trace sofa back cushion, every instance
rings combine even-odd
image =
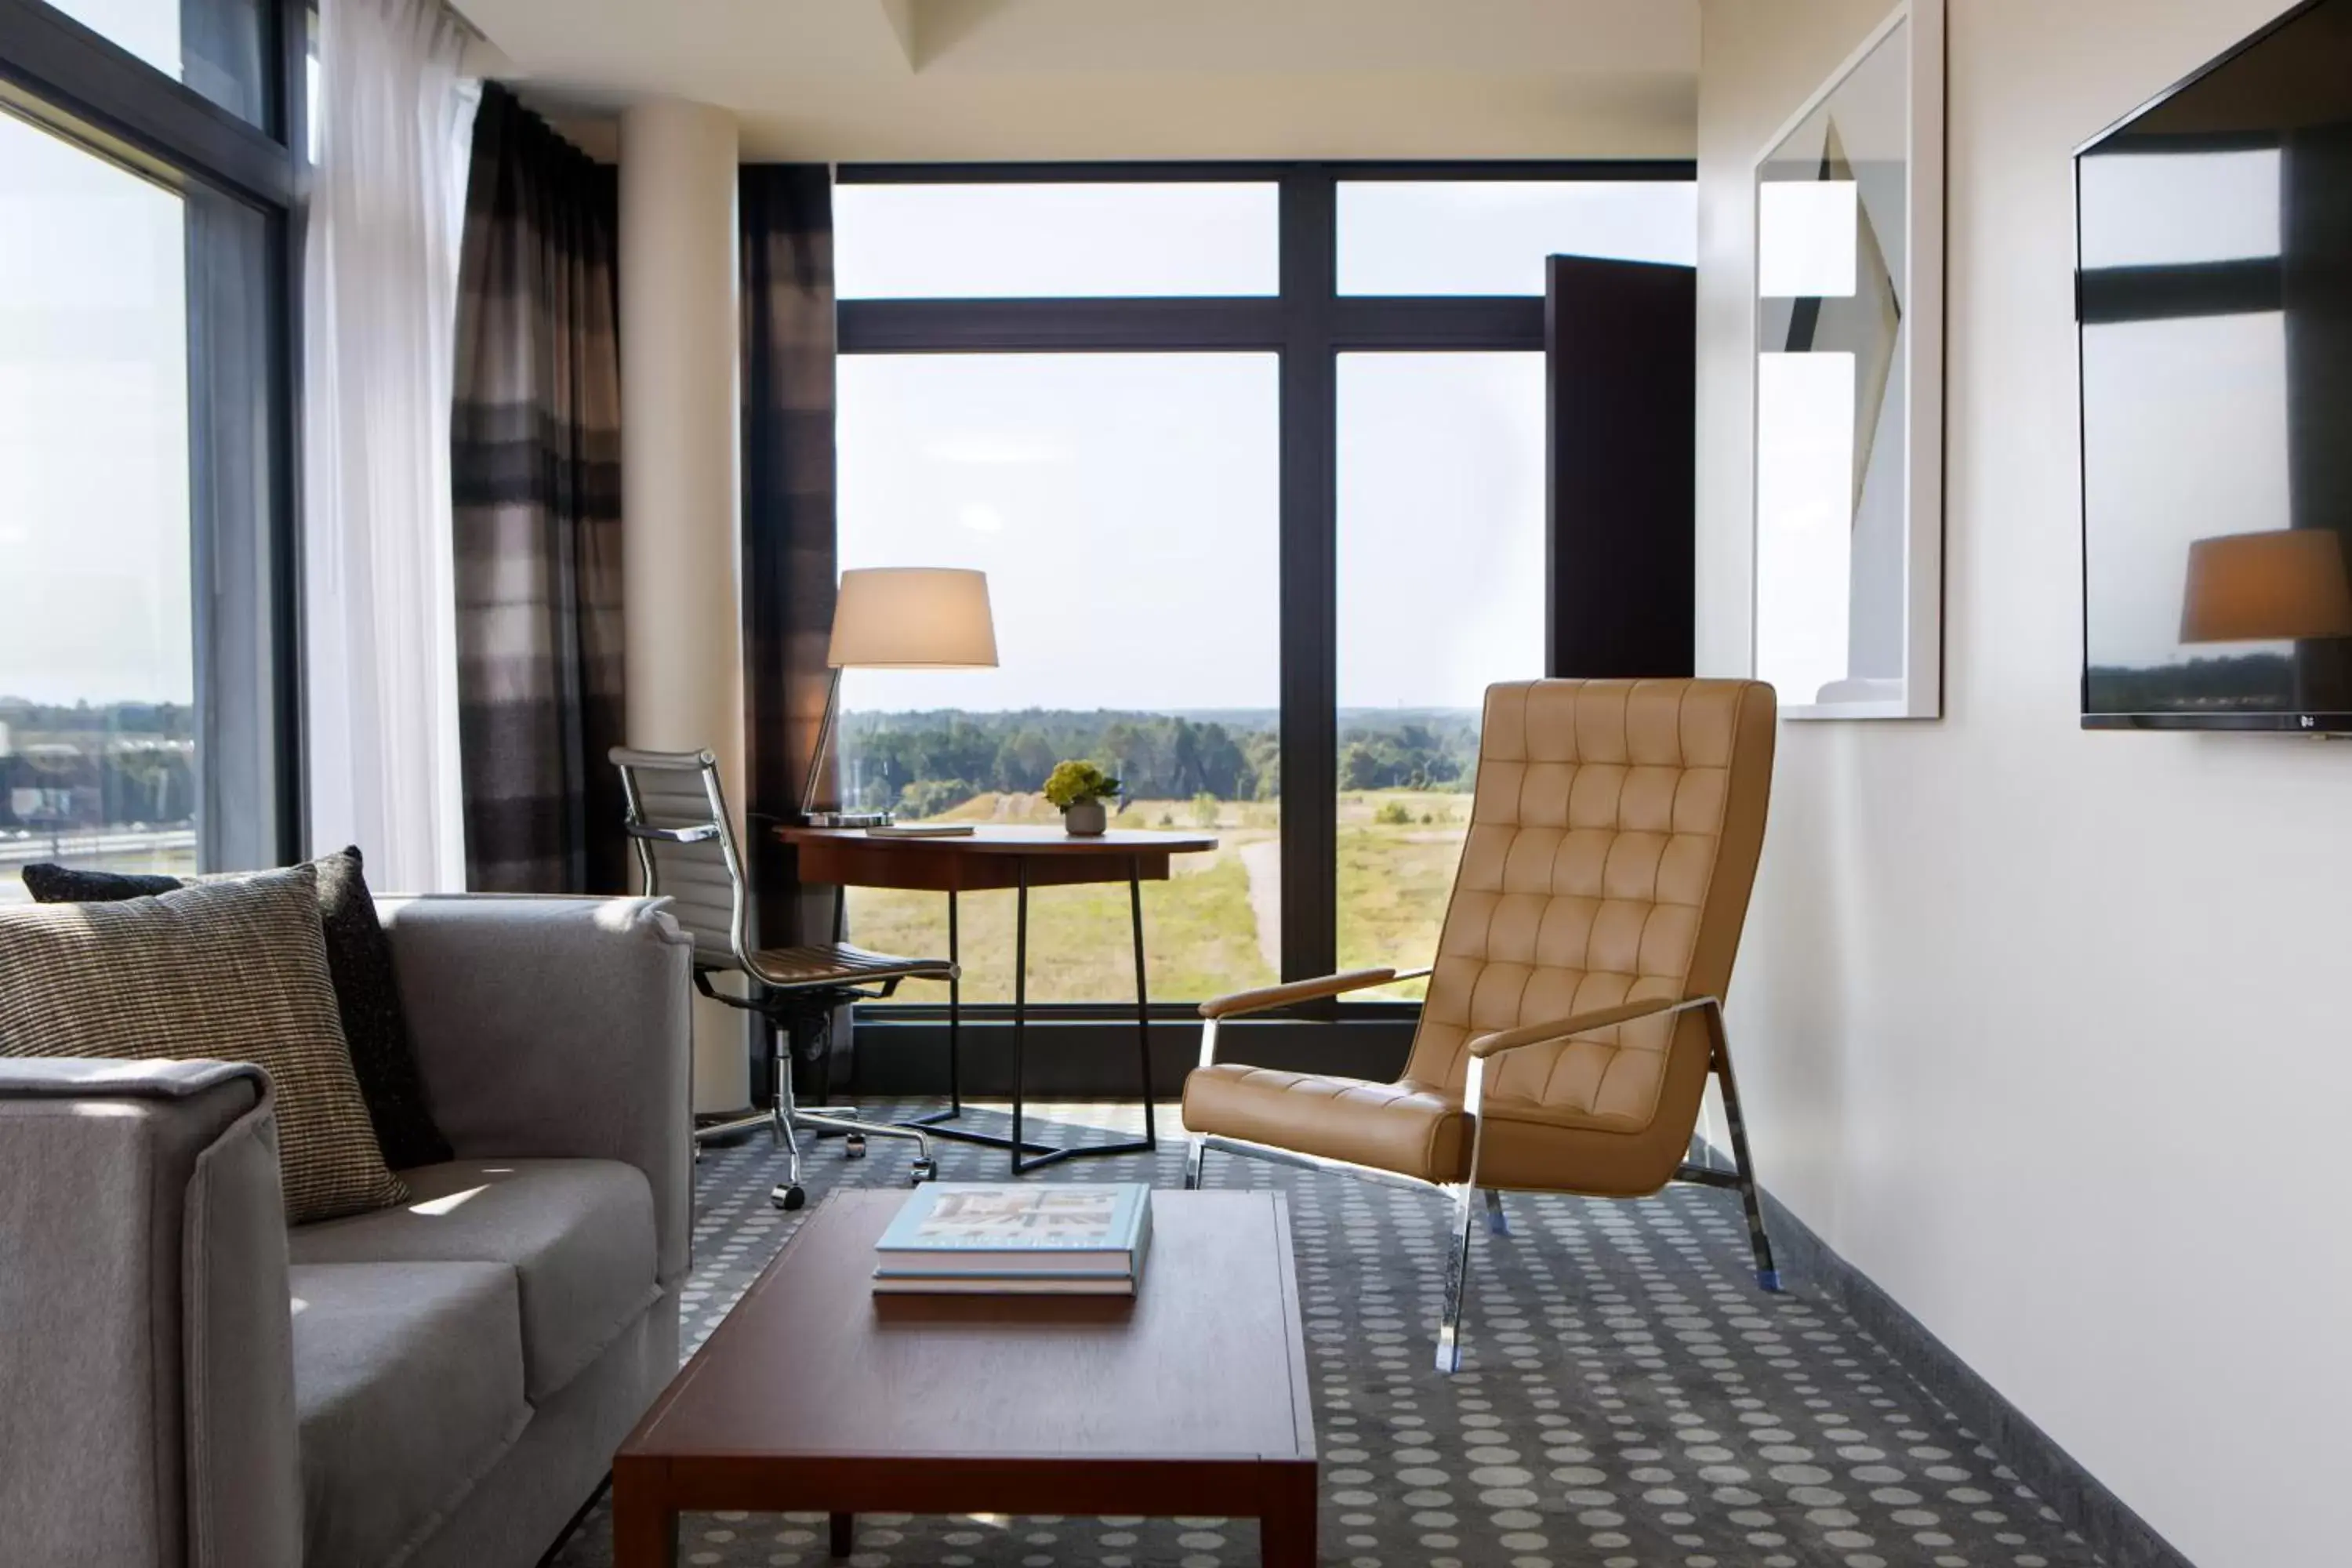
[[[268,1072],[275,1089],[279,1157],[287,1219],[297,1224],[404,1202],[407,1192],[384,1163],[344,1042],[320,927],[315,870],[307,865],[232,882],[205,884],[122,902],[0,908],[0,1056],[251,1061]]]

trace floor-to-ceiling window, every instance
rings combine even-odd
[[[275,48],[282,37],[276,0],[121,0],[52,7],[31,0],[0,0],[0,900],[23,897],[17,868],[38,858],[117,869],[182,871],[275,863],[293,847],[289,552],[291,475],[288,212],[295,184]]]
[[[1682,165],[1213,165],[1102,168],[845,168],[837,193],[841,566],[957,564],[990,573],[1002,662],[993,671],[850,671],[845,683],[844,777],[856,804],[912,817],[1054,822],[1038,789],[1056,761],[1092,759],[1123,780],[1120,824],[1213,830],[1221,845],[1147,893],[1153,994],[1171,1002],[1369,963],[1419,967],[1433,949],[1466,821],[1485,685],[1545,673],[1544,258],[1560,252],[1690,265],[1696,247],[1694,193]],[[1129,996],[1120,889],[1040,891],[1030,996],[1079,1006]],[[852,937],[906,952],[943,948],[945,910],[928,896],[854,891]],[[1010,994],[1010,912],[967,898],[961,936],[971,1001]],[[1408,984],[1375,996],[1367,1016],[1418,994]]]

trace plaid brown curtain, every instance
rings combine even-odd
[[[452,442],[462,773],[469,887],[477,890],[616,893],[627,890],[621,796],[606,752],[624,739],[620,392],[616,318],[617,190],[614,170],[593,162],[496,83],[486,85],[476,121],[461,259]]]
[[[753,164],[741,169],[739,201],[744,330],[742,463],[743,544],[748,630],[750,812],[777,821],[793,816],[823,713],[829,674],[826,662],[835,590],[835,322],[829,168],[823,165]],[[791,854],[766,834],[755,832],[761,940],[770,945],[829,939],[831,893],[798,889]]]

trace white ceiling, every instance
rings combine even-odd
[[[1465,157],[1689,156],[1695,144],[1698,29],[1697,0],[459,0],[488,42],[480,61],[488,73],[527,81],[529,97],[589,142],[610,140],[596,124],[635,98],[665,95],[717,104],[738,114],[746,158],[852,161],[1275,157]]]

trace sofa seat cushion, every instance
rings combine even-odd
[[[528,1423],[515,1270],[499,1263],[298,1264],[289,1270],[296,1399],[304,1505],[305,1562],[350,1568],[391,1568],[436,1528],[501,1457]]]
[[[405,1205],[297,1228],[289,1236],[291,1258],[298,1263],[469,1261],[507,1265],[517,1279],[526,1394],[536,1405],[562,1388],[657,1299],[656,1238],[650,1185],[635,1166],[607,1160],[532,1159],[454,1162],[414,1168],[403,1173],[412,1195]]]

